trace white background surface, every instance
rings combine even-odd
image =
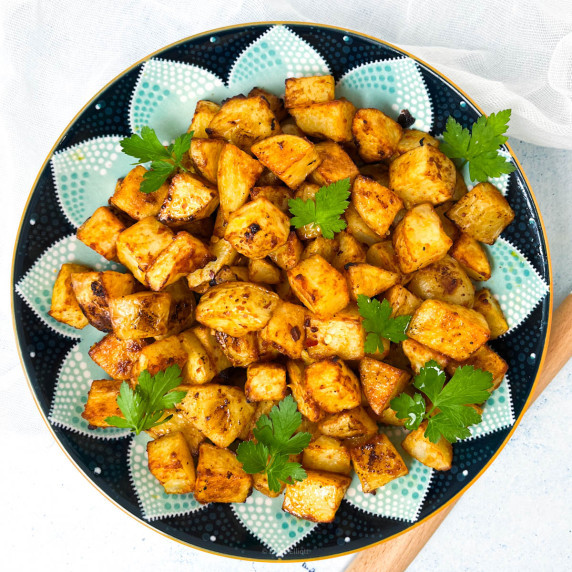
[[[394,38],[378,23],[396,20],[396,10],[402,9],[404,22],[414,21],[415,11],[405,10],[407,2],[365,2],[367,11],[349,3],[324,13],[325,2],[312,2],[312,9],[302,10],[302,3],[242,2],[227,4],[188,2],[87,2],[65,0],[40,2],[8,1],[0,5],[2,90],[0,94],[0,155],[2,159],[0,254],[2,294],[0,312],[0,430],[3,437],[0,470],[0,507],[2,511],[1,570],[134,570],[186,570],[206,572],[222,570],[289,571],[309,569],[340,572],[353,556],[306,564],[255,564],[220,558],[186,548],[147,529],[114,507],[72,466],[47,431],[29,393],[17,355],[11,327],[9,278],[13,243],[26,197],[44,158],[68,121],[101,86],[130,64],[167,43],[209,28],[240,22],[274,19],[326,21],[405,44],[415,43],[406,33]],[[503,570],[571,570],[572,479],[569,416],[572,409],[572,364],[568,365],[531,409],[507,446],[483,477],[465,495],[411,567],[410,571]],[[571,180],[572,152],[539,147],[515,140],[511,142],[534,188],[548,232],[553,259],[555,306],[572,288],[570,253],[572,234]],[[455,13],[446,0],[431,3],[437,26],[447,18],[458,27],[474,2],[456,2]],[[480,25],[486,32],[502,15],[493,11],[481,17]],[[560,23],[572,22],[572,12],[563,1],[557,15]],[[570,148],[571,141],[558,134],[550,143]],[[481,38],[482,44],[471,47],[478,54],[485,53],[489,40]],[[572,73],[562,80],[572,90]],[[439,37],[432,36],[432,45],[440,45]],[[531,127],[529,140],[536,136]],[[197,10],[208,5],[208,12]]]

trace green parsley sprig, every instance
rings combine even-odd
[[[311,433],[301,432],[294,434],[302,422],[302,417],[292,396],[288,396],[277,405],[273,407],[268,416],[264,415],[260,417],[253,431],[256,441],[244,441],[237,447],[237,458],[242,463],[244,471],[250,474],[262,473],[267,475],[269,489],[279,493],[282,483],[290,484],[296,481],[304,480],[307,475],[299,463],[289,461],[289,456],[300,453],[310,443]]]
[[[341,217],[349,205],[350,187],[350,179],[347,178],[320,188],[313,199],[304,200],[300,198],[290,199],[288,203],[290,212],[293,216],[290,222],[296,229],[308,225],[318,227],[324,237],[330,239],[334,238],[334,234],[345,229],[348,225]]]
[[[414,380],[413,385],[431,400],[432,406],[427,412],[425,399],[419,392],[411,396],[404,392],[390,402],[390,407],[395,410],[397,418],[406,420],[405,427],[412,430],[417,429],[424,420],[429,420],[424,434],[431,442],[437,443],[442,436],[451,443],[470,436],[469,426],[482,422],[482,416],[473,408],[467,406],[483,403],[490,395],[489,389],[493,386],[491,373],[471,366],[458,367],[449,382],[445,384],[446,378],[445,374],[436,361],[432,360],[426,363]]]
[[[124,417],[114,416],[108,417],[105,421],[110,425],[121,428],[128,428],[137,434],[162,424],[170,419],[172,415],[160,420],[166,410],[173,408],[175,404],[181,401],[186,394],[186,391],[171,391],[182,383],[181,370],[178,365],[173,365],[153,376],[146,370],[140,373],[137,384],[133,390],[126,381],[121,384],[117,403]]]
[[[513,172],[516,168],[506,158],[498,154],[499,148],[509,139],[505,134],[508,128],[508,122],[512,111],[508,109],[492,114],[488,117],[482,116],[473,124],[471,131],[463,127],[452,117],[448,118],[443,136],[444,141],[440,146],[441,151],[451,159],[464,159],[460,167],[468,162],[469,168],[469,175],[472,180],[482,182],[495,177]]]
[[[145,174],[140,188],[141,192],[148,194],[158,190],[165,182],[172,173],[178,169],[187,172],[182,163],[185,154],[189,151],[193,132],[183,134],[176,138],[173,144],[165,148],[152,128],[146,126],[141,129],[141,135],[135,134],[119,142],[124,153],[139,160],[135,165],[151,162],[150,168]]]

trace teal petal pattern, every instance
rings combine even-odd
[[[494,392],[484,405],[481,423],[470,428],[472,435],[467,440],[474,439],[489,434],[513,424],[515,420],[512,403],[510,388],[510,382],[507,375],[501,384]]]

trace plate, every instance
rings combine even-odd
[[[469,127],[482,113],[462,91],[427,64],[391,45],[356,32],[319,25],[283,22],[248,24],[208,32],[170,45],[129,68],[93,97],[66,128],[41,169],[26,206],[15,249],[13,272],[13,317],[22,360],[38,407],[54,437],[83,474],[106,496],[132,516],[156,530],[187,545],[218,554],[252,560],[307,560],[345,554],[388,539],[413,527],[454,500],[485,470],[512,434],[530,396],[544,353],[551,308],[551,276],[547,242],[538,209],[525,175],[508,146],[501,151],[516,165],[516,172],[491,181],[505,194],[517,217],[488,251],[494,266],[493,278],[487,283],[500,302],[510,325],[509,332],[490,344],[509,364],[508,377],[487,403],[482,424],[475,429],[471,438],[454,445],[454,464],[449,472],[436,472],[405,456],[411,473],[378,490],[377,495],[364,495],[355,477],[333,523],[317,524],[297,519],[281,511],[281,499],[269,499],[255,491],[246,503],[198,505],[190,495],[166,495],[146,468],[145,435],[134,438],[121,429],[90,430],[81,415],[91,380],[107,377],[87,356],[87,349],[103,335],[89,326],[79,332],[47,316],[55,276],[62,263],[76,261],[100,269],[117,268],[75,239],[76,228],[113,193],[115,180],[129,170],[132,159],[120,153],[119,140],[150,124],[165,143],[188,128],[197,99],[220,100],[258,86],[282,94],[285,77],[330,73],[336,78],[336,97],[345,96],[359,107],[376,107],[393,116],[407,108],[416,119],[415,127],[439,136],[449,115]],[[402,430],[391,428],[388,435],[398,444]]]

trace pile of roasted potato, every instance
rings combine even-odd
[[[108,206],[99,207],[77,232],[77,238],[109,260],[120,261],[129,272],[98,272],[77,264],[63,264],[55,285],[50,316],[79,329],[89,324],[107,334],[88,353],[111,378],[92,382],[83,417],[94,427],[107,427],[107,417],[121,414],[116,399],[123,379],[134,385],[141,370],[154,374],[176,363],[181,369],[186,396],[171,413],[171,419],[150,431],[149,468],[168,493],[193,493],[199,502],[244,502],[253,488],[273,497],[264,475],[247,475],[233,452],[238,440],[253,439],[252,429],[258,419],[291,392],[304,419],[300,430],[312,433],[312,442],[298,458],[308,473],[305,480],[286,486],[283,508],[294,515],[320,522],[331,522],[351,481],[352,468],[358,475],[364,492],[371,492],[408,472],[405,462],[383,431],[383,425],[403,426],[388,403],[401,392],[410,392],[412,376],[429,360],[436,360],[450,375],[462,363],[492,372],[496,389],[502,380],[508,364],[485,343],[509,329],[500,307],[488,288],[475,291],[474,281],[487,281],[492,269],[481,243],[492,244],[515,215],[501,193],[490,183],[479,183],[470,192],[453,162],[439,150],[439,141],[427,133],[406,128],[377,109],[357,109],[348,99],[335,99],[333,76],[286,79],[284,99],[259,88],[222,102],[199,101],[189,129],[194,132],[186,166],[151,195],[139,191],[146,169],[139,165],[118,181]],[[349,177],[352,201],[344,216],[348,227],[331,239],[323,238],[319,227],[291,228],[288,201],[292,198],[312,199],[321,187]],[[365,331],[355,302],[359,294],[388,299],[394,316],[412,315],[406,341],[396,345],[384,339],[383,351],[367,356],[364,351]],[[435,445],[423,436],[424,425],[406,436],[402,448],[425,465],[441,471],[451,468],[452,446],[443,439]]]

